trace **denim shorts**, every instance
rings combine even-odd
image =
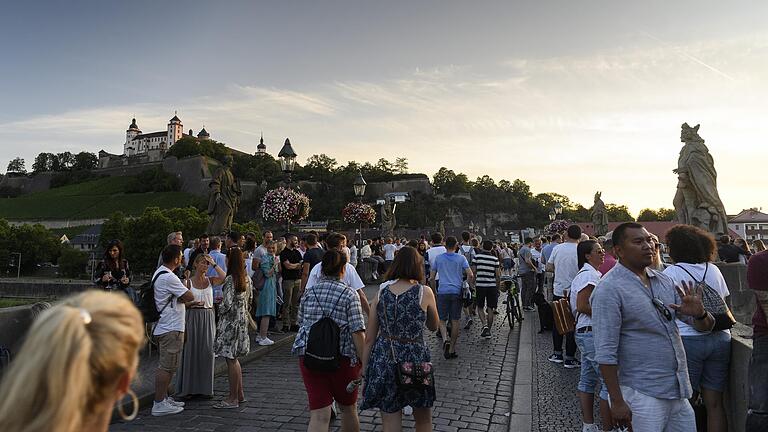
[[[609,400],[609,395],[607,389],[599,370],[599,364],[594,361],[595,355],[595,350],[593,332],[590,331],[585,333],[575,333],[575,337],[576,343],[581,353],[581,374],[577,388],[579,392],[594,394],[597,383],[599,382],[601,386],[599,396],[603,400]]]
[[[461,296],[457,294],[442,294],[438,293],[437,298],[437,304],[439,319],[443,321],[452,320],[460,320],[463,302]]]
[[[728,376],[731,347],[731,336],[724,332],[719,331],[699,336],[681,336],[686,354],[690,381],[693,389],[697,391],[703,388],[720,392],[724,391]]]

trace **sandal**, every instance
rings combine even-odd
[[[451,355],[450,350],[451,345],[450,342],[446,341],[445,341],[443,345],[444,355],[445,359],[449,359]]]
[[[232,403],[226,401],[226,400],[222,400],[212,406],[215,409],[235,409],[239,408],[239,404],[237,403],[232,404]]]

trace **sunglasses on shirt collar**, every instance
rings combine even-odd
[[[672,313],[667,308],[661,300],[657,298],[653,298],[652,300],[652,304],[661,315],[668,321],[672,321],[673,317],[672,318]]]

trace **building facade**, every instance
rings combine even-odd
[[[132,121],[129,127],[126,131],[126,139],[124,145],[124,151],[123,155],[128,157],[146,154],[156,151],[160,153],[164,153],[175,143],[182,138],[188,136],[192,136],[191,128],[188,134],[183,133],[183,126],[182,122],[176,114],[170,119],[165,131],[161,131],[144,133],[139,129],[135,117]],[[210,139],[210,134],[203,128],[197,135],[197,139]]]
[[[730,219],[728,225],[729,229],[736,233],[739,237],[749,241],[752,240],[763,240],[768,239],[768,215],[756,209],[747,209]]]

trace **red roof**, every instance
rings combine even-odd
[[[651,233],[656,235],[662,242],[665,241],[666,233],[674,226],[678,224],[677,222],[669,221],[651,221],[647,222],[638,222],[641,224]],[[583,232],[589,235],[594,235],[594,228],[592,223],[582,223],[584,222],[575,224],[581,227]],[[608,222],[608,230],[612,231],[617,227],[624,222]],[[733,238],[738,238],[739,236],[737,233],[729,229],[729,235]]]

